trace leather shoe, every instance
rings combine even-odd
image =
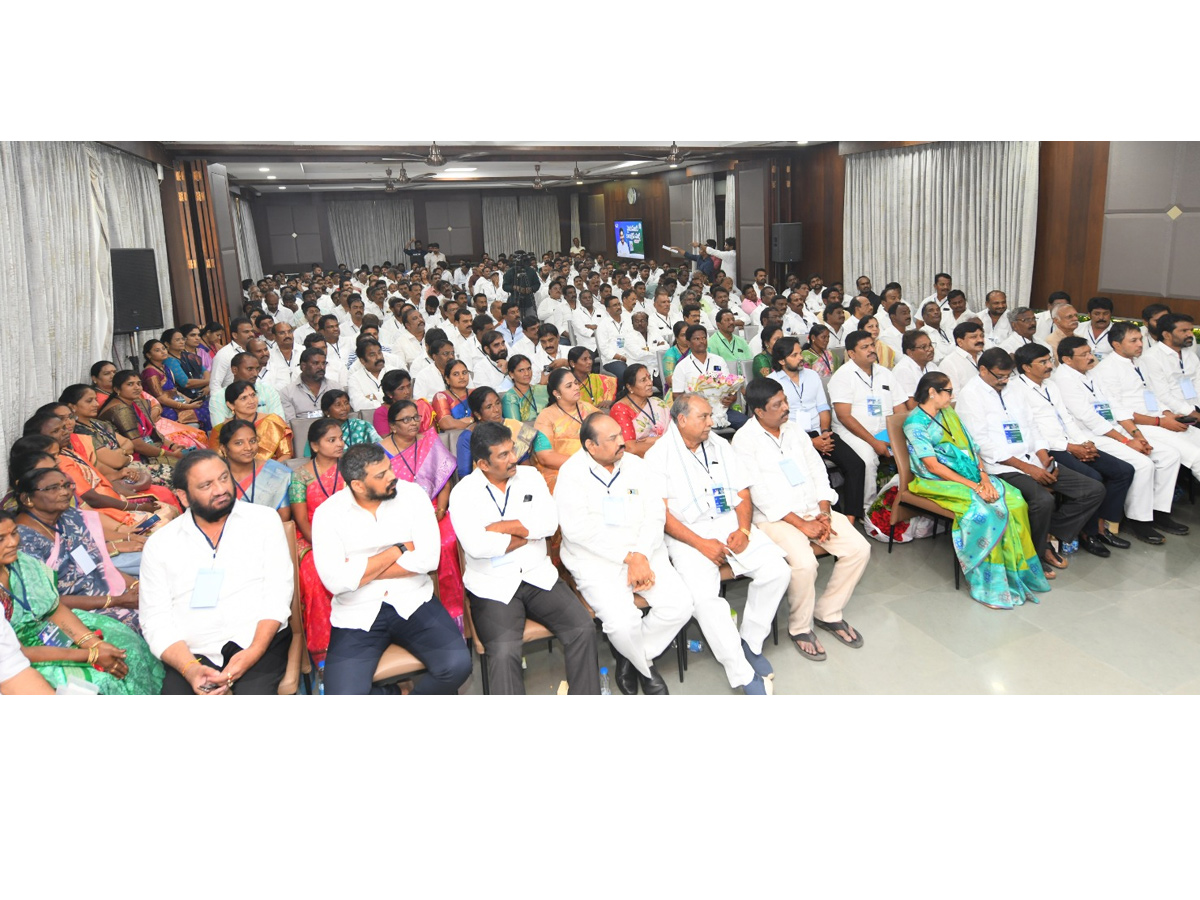
[[[1157,512],[1155,515],[1153,525],[1157,529],[1170,534],[1179,535],[1185,535],[1189,533],[1189,527],[1175,521],[1168,514]]]
[[[1135,537],[1144,542],[1153,545],[1160,545],[1165,543],[1165,538],[1148,523],[1144,522],[1131,522],[1130,529]]]
[[[1127,549],[1131,547],[1131,542],[1107,531],[1101,528],[1096,538],[1103,544],[1118,549]]]
[[[614,679],[618,688],[623,695],[637,695],[639,687],[640,675],[633,663],[614,650],[613,654],[614,660]]]
[[[1099,557],[1103,558],[1107,558],[1111,556],[1111,552],[1100,540],[1097,536],[1080,533],[1078,539],[1080,549]]]
[[[651,666],[651,676],[648,678],[638,673],[642,691],[645,695],[667,695],[669,692],[666,684],[662,677],[656,668]]]

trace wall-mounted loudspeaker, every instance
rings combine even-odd
[[[797,262],[802,260],[802,223],[774,223],[771,227],[771,262],[778,263]]]
[[[114,334],[131,334],[135,332],[163,328],[161,300],[155,254],[154,249],[113,249],[111,253],[111,262],[114,308]]]

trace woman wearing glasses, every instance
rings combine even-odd
[[[953,395],[949,377],[941,372],[931,372],[920,378],[914,396],[918,406],[905,419],[904,430],[914,476],[908,488],[914,494],[931,499],[954,513],[953,544],[973,599],[992,609],[1010,609],[1034,598],[1031,593],[1050,589],[1031,537],[1027,504],[1019,492],[1002,480],[990,478],[982,469],[977,448],[950,405]]]

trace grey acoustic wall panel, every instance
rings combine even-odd
[[[609,246],[609,239],[605,211],[605,199],[603,193],[583,195],[581,230],[585,231],[584,245],[588,247],[594,252]]]
[[[768,226],[766,222],[766,170],[764,164],[758,163],[739,167],[737,185],[737,199],[739,211],[739,260],[738,269],[743,281],[751,280],[747,277],[758,267],[768,267]]]
[[[1200,179],[1200,142],[1137,142],[1110,142],[1110,149],[1100,270],[1101,292],[1140,294],[1167,298],[1200,299]]]
[[[451,260],[457,257],[471,255],[473,247],[473,235],[471,227],[469,202],[461,199],[451,200],[430,200],[425,202],[425,210],[427,222],[427,242],[437,242],[445,255]]]
[[[670,223],[670,245],[687,249],[693,239],[692,234],[692,222],[693,216],[691,183],[681,183],[668,185],[668,196]],[[652,247],[651,253],[657,252],[662,256],[662,251]]]

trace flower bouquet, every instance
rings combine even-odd
[[[714,425],[724,428],[728,423],[724,401],[736,395],[745,383],[745,378],[732,372],[700,375],[691,386],[691,392],[699,394],[709,401],[713,410]]]

